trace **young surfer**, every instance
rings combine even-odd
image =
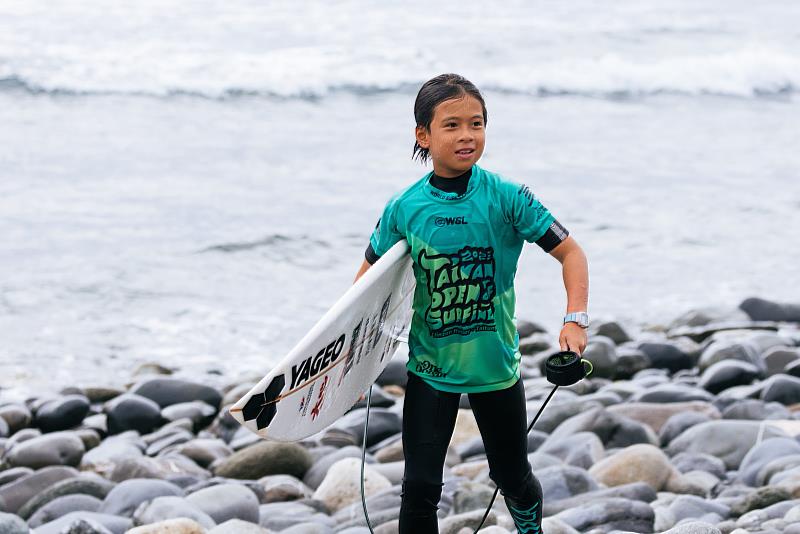
[[[476,165],[484,150],[487,113],[483,97],[474,85],[459,75],[443,74],[424,83],[417,96],[414,109],[416,125],[413,156],[423,162],[432,161],[434,171],[390,198],[372,234],[357,279],[393,245],[403,238],[409,243],[416,283],[409,340],[408,381],[404,403],[402,437],[405,462],[399,532],[421,534],[438,533],[437,511],[442,488],[443,465],[456,420],[461,393],[467,394],[485,446],[491,477],[501,491],[519,533],[541,532],[542,491],[527,459],[527,430],[525,394],[520,375],[519,337],[515,325],[514,277],[524,240],[536,244],[561,262],[567,297],[567,312],[559,339],[561,349],[582,353],[587,343],[588,266],[583,250],[526,185],[509,181]]]

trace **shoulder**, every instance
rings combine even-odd
[[[423,194],[423,189],[428,177],[428,173],[426,175],[393,194],[387,203],[387,208],[398,209],[409,202],[415,200],[419,195]]]
[[[483,175],[483,179],[487,187],[491,191],[495,191],[505,198],[511,198],[516,195],[523,195],[525,190],[529,190],[527,186],[517,181],[508,178],[504,175],[499,173],[489,171],[485,169],[479,168],[479,170]]]

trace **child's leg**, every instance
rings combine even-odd
[[[438,534],[437,506],[441,496],[443,467],[447,450],[453,431],[458,409],[460,394],[442,392],[434,389],[417,376],[410,372],[404,400],[402,428],[402,437],[405,466],[399,524],[399,534]]]
[[[540,484],[533,474],[527,458],[527,421],[524,389],[521,379],[508,389],[490,392],[469,394],[470,403],[482,436],[490,468],[490,477],[500,489],[519,533],[528,534],[537,534],[541,532],[542,492]]]

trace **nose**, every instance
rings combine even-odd
[[[459,133],[459,141],[469,141],[473,140],[474,136],[474,132],[472,130],[469,125],[465,125],[460,128]]]

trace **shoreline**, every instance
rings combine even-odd
[[[747,298],[737,310],[691,310],[665,326],[632,335],[616,321],[593,321],[584,358],[593,361],[594,374],[573,386],[560,388],[529,435],[529,460],[544,490],[544,529],[548,534],[625,532],[714,533],[781,532],[800,533],[800,306]],[[153,363],[138,366],[127,388],[100,386],[63,389],[59,395],[32,396],[22,402],[0,402],[0,531],[55,533],[78,522],[85,523],[83,532],[196,532],[367,533],[358,490],[365,401],[361,401],[327,430],[296,443],[267,442],[237,424],[226,409],[255,383],[234,381],[220,374],[178,378],[168,369]],[[400,434],[406,368],[402,353],[393,359],[373,386],[366,472],[367,505],[376,534],[397,532],[403,462]],[[494,490],[477,426],[464,394],[446,462],[439,516],[441,533],[468,534],[476,527]],[[531,417],[552,387],[542,376],[543,359],[559,349],[551,345],[556,336],[534,323],[519,321],[522,378]],[[500,494],[482,531],[493,534],[515,531]]]

